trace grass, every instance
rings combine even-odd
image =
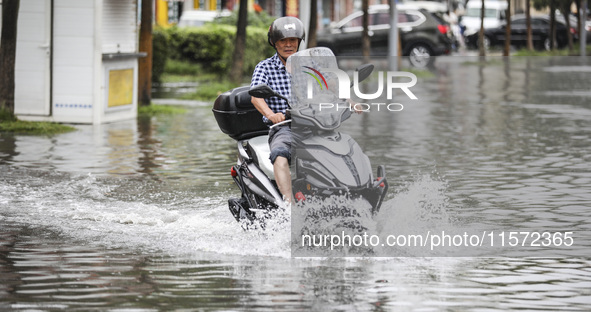
[[[215,100],[217,96],[224,92],[234,88],[238,87],[239,85],[232,83],[228,81],[209,81],[211,82],[202,83],[198,86],[196,91],[193,93],[186,94],[181,97],[183,99],[195,100],[211,102]]]
[[[195,82],[199,84],[195,92],[183,95],[181,99],[205,101],[210,102],[216,99],[219,94],[239,86],[239,85],[231,82],[225,77],[221,77],[217,74],[205,71],[200,64],[173,60],[168,59],[165,66],[165,70],[161,78],[162,83],[191,82]],[[250,77],[244,77],[246,78],[250,79]]]
[[[514,53],[515,56],[580,56],[580,48],[578,44],[575,44],[572,51],[568,50],[568,48],[558,50],[548,51],[530,51],[526,49],[521,49]],[[591,45],[587,45],[586,50],[586,55],[591,55]]]
[[[169,59],[166,62],[164,72],[161,77],[162,83],[189,82],[203,82],[216,81],[224,79],[217,74],[208,72],[202,68],[201,64],[194,63]]]
[[[0,132],[9,132],[19,134],[47,135],[52,135],[70,132],[76,130],[75,128],[68,126],[60,124],[48,122],[40,122],[22,121],[19,120],[15,121],[4,121],[0,122]]]
[[[138,116],[146,116],[150,117],[159,115],[163,115],[184,114],[187,110],[185,108],[177,106],[165,105],[157,105],[153,104],[148,106],[140,106],[138,110]]]
[[[19,120],[11,113],[1,109],[0,114],[0,132],[5,132],[19,134],[44,135],[52,135],[70,132],[76,130],[76,128],[58,123],[46,122],[41,122],[23,121]]]
[[[548,56],[579,56],[579,47],[575,44],[573,51],[568,50],[568,48],[558,50],[548,51],[533,50],[533,51],[528,50],[525,48],[518,50],[510,54],[510,57]],[[467,65],[479,65],[483,64],[490,65],[499,65],[504,63],[503,60],[504,57],[500,56],[490,56],[490,50],[487,54],[484,62],[478,61],[467,61],[462,64]],[[591,45],[587,45],[586,55],[591,55]]]
[[[45,135],[49,136],[74,131],[77,129],[70,126],[57,123],[47,122],[22,121],[17,119],[13,114],[4,110],[0,110],[0,132],[19,134],[40,135]],[[161,115],[183,114],[187,111],[184,107],[165,105],[152,105],[148,106],[141,106],[138,110],[138,116],[142,117],[145,116],[149,117]]]

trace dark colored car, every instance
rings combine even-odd
[[[451,53],[453,38],[449,25],[438,16],[425,10],[399,3],[397,7],[398,15],[398,26],[400,37],[402,55],[408,56],[414,66],[423,67],[432,62],[434,56]],[[363,12],[359,11],[348,16],[318,35],[317,45],[328,47],[338,56],[361,56],[362,25]],[[389,5],[374,5],[369,7],[369,32],[371,43],[371,56],[388,56],[390,21]]]
[[[535,48],[541,50],[550,50],[550,17],[545,15],[531,16],[532,40]],[[523,47],[527,45],[527,36],[526,15],[516,15],[511,18],[511,45],[518,47]],[[574,41],[578,39],[576,35],[576,19],[573,23],[571,19],[571,28],[567,29],[563,17],[558,16],[556,22],[556,43],[558,48],[564,48],[568,43],[568,32],[570,31],[573,35]],[[485,29],[485,35],[484,44],[486,48],[494,46],[500,46],[504,45],[506,38],[506,23],[495,28]],[[466,37],[466,44],[471,47],[476,48],[478,45],[478,32]]]

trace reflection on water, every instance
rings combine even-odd
[[[60,236],[54,237],[25,228],[8,228],[3,231],[0,241],[3,251],[1,260],[3,272],[0,285],[0,308],[8,310],[35,309],[44,310],[67,309],[100,310],[115,308],[130,308],[142,310],[200,309],[215,310],[241,309],[303,311],[350,310],[374,311],[447,310],[559,310],[563,309],[585,311],[589,306],[589,281],[591,277],[590,262],[578,259],[489,259],[469,260],[461,258],[403,258],[368,260],[296,260],[262,257],[241,257],[203,253],[192,257],[177,256],[172,259],[153,253],[142,253],[106,248],[69,247],[58,243]]]
[[[589,257],[443,258],[291,259],[289,226],[278,226],[275,231],[243,232],[227,210],[227,198],[238,195],[228,170],[235,161],[235,143],[218,130],[209,106],[192,106],[186,115],[166,116],[95,126],[77,126],[78,132],[49,137],[0,134],[0,310],[114,309],[155,310],[193,309],[201,310],[295,310],[427,311],[554,310],[587,311],[591,305],[591,264]],[[405,228],[426,230],[450,225],[471,230],[490,229],[575,231],[580,248],[591,247],[589,239],[591,210],[591,173],[588,168],[591,132],[588,84],[591,77],[588,61],[577,58],[493,59],[486,65],[455,59],[439,60],[433,77],[420,78],[413,90],[420,101],[406,101],[404,93],[394,100],[404,104],[403,112],[355,115],[342,128],[356,139],[374,164],[385,164],[392,189],[375,224],[385,235]]]
[[[79,131],[51,137],[40,137],[3,134],[0,143],[0,158],[4,164],[13,165],[23,168],[56,170],[61,172],[88,173],[95,175],[128,176],[139,178],[145,177],[170,182],[179,181],[193,186],[203,184],[206,189],[219,180],[220,176],[226,177],[228,170],[216,170],[223,165],[228,167],[234,157],[233,144],[224,134],[219,131],[211,112],[211,108],[207,106],[192,107],[186,115],[164,116],[125,121],[94,126],[82,125],[74,125]]]

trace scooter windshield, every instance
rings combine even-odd
[[[290,72],[292,89],[290,102],[292,110],[299,110],[302,117],[306,117],[313,120],[324,128],[332,128],[337,127],[340,123],[343,112],[335,109],[336,105],[339,101],[338,96],[338,79],[334,69],[338,69],[338,65],[337,60],[334,54],[329,48],[319,47],[304,50],[296,53],[289,57],[286,64],[286,68]]]
[[[335,55],[330,49],[322,47],[318,47],[300,51],[290,56],[287,61],[286,67],[291,76],[292,94],[290,103],[292,108],[296,109],[309,104],[330,103],[336,103],[338,100],[337,96],[338,92],[338,80],[336,74],[330,69],[339,69]]]

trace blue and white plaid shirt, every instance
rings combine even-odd
[[[291,95],[291,81],[290,76],[276,52],[275,55],[258,63],[254,70],[250,86],[251,87],[262,84],[266,84],[276,92],[289,99]],[[285,113],[285,110],[289,107],[286,101],[277,97],[272,97],[265,100],[271,110],[276,113],[280,112]],[[262,118],[266,121],[266,117]]]

